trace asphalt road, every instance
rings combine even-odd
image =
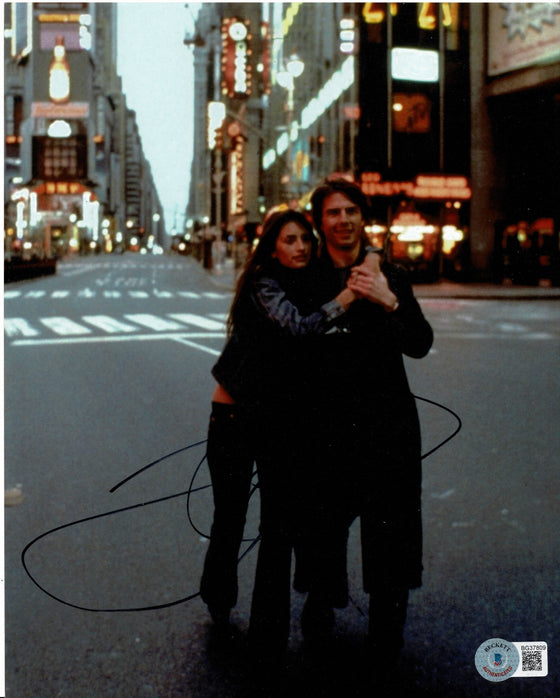
[[[127,256],[91,257],[62,262],[57,276],[10,284],[5,287],[5,487],[21,489],[22,499],[5,508],[6,694],[9,698],[110,697],[206,698],[250,695],[242,655],[213,649],[207,611],[196,594],[213,509],[203,453],[213,384],[209,371],[224,342],[224,322],[232,291],[219,277],[207,275],[193,259],[174,256]],[[425,575],[422,589],[412,592],[405,648],[387,694],[426,698],[505,696],[560,698],[560,579],[559,386],[560,304],[555,301],[497,301],[426,298],[421,303],[437,334],[434,348],[426,359],[406,363],[414,394],[450,408],[463,421],[460,434],[424,460]],[[368,600],[361,591],[358,531],[353,526],[349,553],[352,604],[337,614],[336,636],[327,665],[317,677],[303,664],[298,619],[303,599],[294,591],[287,696],[357,696]],[[548,677],[514,678],[499,683],[483,680],[474,667],[474,653],[485,640],[496,639],[548,642]],[[457,418],[437,405],[418,400],[425,453],[456,431]],[[233,618],[243,632],[247,628],[255,555],[252,551],[240,564],[240,599]],[[258,497],[251,502],[246,546],[258,531]],[[138,473],[113,492],[117,484]]]

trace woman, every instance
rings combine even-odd
[[[201,596],[207,605],[217,630],[230,632],[229,614],[237,599],[237,562],[245,521],[254,461],[257,451],[266,454],[278,435],[265,428],[262,434],[259,428],[263,423],[262,407],[273,419],[283,412],[290,400],[290,381],[297,381],[297,336],[325,332],[355,299],[354,293],[346,288],[315,312],[303,316],[289,299],[295,295],[300,299],[300,308],[311,297],[312,269],[317,256],[317,241],[311,225],[302,213],[294,211],[273,213],[265,222],[262,235],[238,282],[228,321],[228,341],[212,372],[217,382],[212,399],[212,410],[208,433],[207,455],[214,496],[214,518],[201,583]],[[259,482],[261,497],[261,547],[259,558],[274,557],[282,549],[284,572],[294,541],[295,529],[302,524],[294,520],[294,510],[282,505],[292,501],[291,479],[296,463],[303,463],[300,457],[301,445],[293,444],[294,448],[284,454],[291,463],[284,473],[275,473],[265,466],[259,469]],[[272,415],[270,405],[276,403],[282,407]],[[262,585],[260,581],[257,585],[257,598]]]

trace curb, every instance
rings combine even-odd
[[[413,284],[414,293],[417,299],[445,298],[460,300],[515,300],[519,301],[538,300],[560,300],[560,288],[550,287],[543,287],[482,284],[478,283],[468,284],[456,284],[452,282],[443,281],[432,284]],[[205,270],[200,266],[201,271],[212,284],[225,290],[234,292],[234,274],[233,265],[227,264],[222,268],[221,273],[216,270]]]

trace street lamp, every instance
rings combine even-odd
[[[298,123],[294,119],[294,86],[295,79],[301,76],[305,68],[305,64],[296,54],[292,54],[285,64],[285,70],[277,72],[276,79],[280,86],[287,90],[286,112],[287,116],[287,143],[286,160],[288,168],[285,180],[288,197],[291,199],[293,193],[292,188],[292,175],[293,171],[292,154],[292,143],[297,139],[298,133]]]
[[[226,107],[224,102],[218,101],[210,101],[207,105],[207,123],[208,129],[207,133],[208,147],[213,153],[214,160],[212,177],[213,183],[212,191],[215,195],[214,225],[220,230],[222,223],[222,191],[223,186],[222,182],[225,175],[223,168],[222,154],[223,142],[223,129],[226,113]]]

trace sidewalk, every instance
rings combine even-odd
[[[419,283],[413,285],[416,298],[441,298],[491,300],[560,300],[560,288],[543,285],[537,287],[531,286],[520,286],[505,282],[500,285],[489,283],[459,283],[443,279],[433,283]],[[224,265],[220,268],[215,267],[211,270],[206,271],[201,268],[213,285],[225,290],[234,290],[234,277],[233,260],[227,259]]]
[[[489,300],[560,300],[560,288],[542,285],[537,287],[531,286],[521,286],[505,283],[500,285],[488,283],[459,283],[443,279],[434,283],[414,284],[414,291],[417,298],[443,298]]]

